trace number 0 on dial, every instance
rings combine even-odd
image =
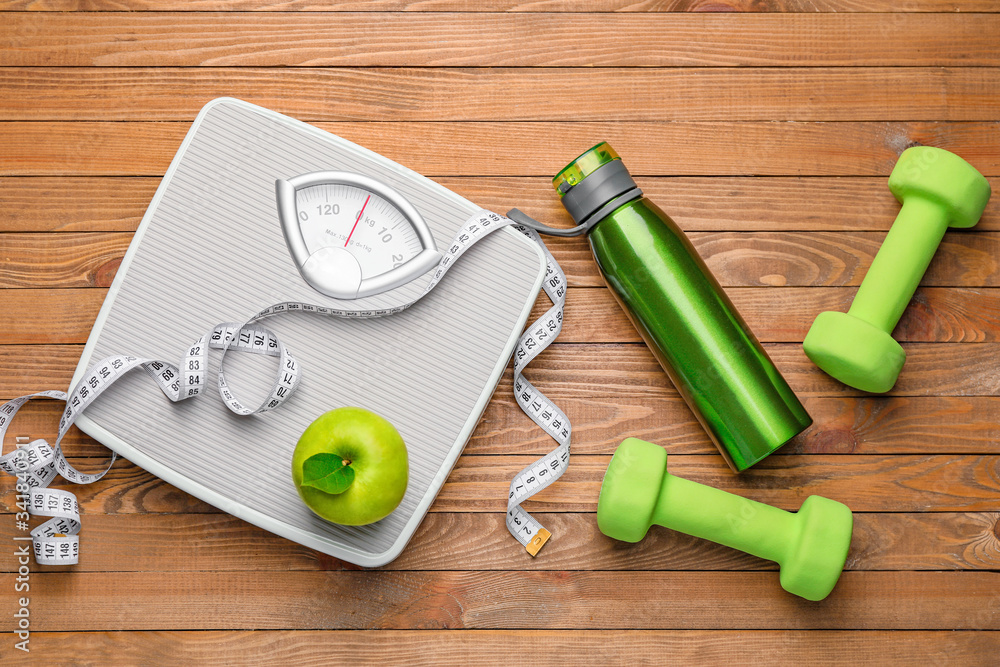
[[[321,171],[276,181],[276,199],[283,233],[291,255],[302,277],[319,292],[338,299],[352,299],[374,295],[402,285],[422,275],[435,266],[441,258],[429,229],[419,212],[402,195],[378,180],[351,172]]]

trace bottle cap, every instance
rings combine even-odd
[[[561,197],[572,187],[576,185],[600,167],[614,160],[622,159],[607,142],[601,142],[579,156],[557,174],[552,180],[554,187]]]
[[[614,209],[642,195],[619,156],[607,142],[601,142],[579,156],[553,178],[553,185],[561,198],[561,202],[580,227],[588,230]]]

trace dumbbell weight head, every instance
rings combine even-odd
[[[900,203],[913,196],[929,199],[942,207],[945,211],[948,227],[967,228],[977,224],[991,195],[991,187],[985,177],[969,163],[957,155],[946,150],[928,146],[916,146],[907,149],[902,153],[889,178],[888,185],[890,190]]]
[[[845,565],[853,531],[853,516],[849,508],[842,503],[820,496],[808,496],[795,516],[799,522],[799,529],[795,541],[789,545],[788,555],[780,563],[780,584],[786,591],[813,601],[824,599],[833,590]]]
[[[803,342],[803,346],[809,358],[820,368],[833,377],[847,385],[867,392],[884,393],[893,387],[904,364],[906,355],[900,344],[887,332],[847,313],[826,310],[818,315]]]
[[[667,473],[667,455],[665,450],[658,446],[632,446],[633,442],[649,444],[634,438],[627,438],[617,449],[603,479],[597,511],[598,526],[602,533],[614,539],[632,543],[640,541],[653,523],[653,515],[658,502],[663,480]]]

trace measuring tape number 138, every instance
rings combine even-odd
[[[522,375],[526,366],[555,340],[561,330],[567,287],[565,275],[536,232],[493,212],[479,211],[464,224],[444,252],[438,254],[430,236],[417,230],[392,258],[403,260],[388,264],[382,274],[367,276],[363,266],[333,274],[316,262],[324,250],[308,254],[308,247],[300,247],[298,256],[286,225],[285,234],[304,279],[323,281],[323,292],[375,293],[397,286],[416,274],[426,273],[428,261],[437,260],[437,267],[424,290],[415,299],[392,308],[374,311],[350,311],[297,302],[284,302],[267,307],[242,324],[224,322],[189,346],[180,367],[165,361],[117,354],[95,363],[70,392],[44,391],[13,399],[0,406],[0,443],[17,411],[29,400],[40,398],[66,401],[54,445],[39,438],[0,457],[0,469],[17,477],[18,525],[27,526],[27,514],[52,517],[31,531],[36,561],[41,565],[78,563],[80,521],[78,504],[72,492],[47,488],[57,474],[72,482],[83,485],[103,478],[116,460],[113,451],[105,470],[91,474],[80,473],[65,459],[60,443],[79,415],[113,383],[137,367],[146,370],[169,400],[176,402],[197,396],[206,385],[208,349],[222,349],[217,385],[222,398],[231,411],[241,415],[259,414],[279,407],[295,391],[301,373],[296,360],[274,333],[256,322],[292,310],[344,318],[370,318],[386,316],[408,308],[433,289],[452,266],[472,245],[496,230],[511,226],[538,244],[544,253],[547,266],[542,288],[554,305],[520,335],[513,353],[513,385],[516,401],[525,413],[558,443],[555,449],[519,472],[510,484],[506,520],[507,529],[534,557],[552,534],[521,507],[522,503],[561,477],[569,461],[571,429],[569,418]],[[280,368],[267,397],[256,409],[242,405],[226,381],[224,370],[225,353],[230,350],[280,357]],[[343,247],[349,249],[355,234],[366,243],[357,230],[371,199],[366,198]],[[325,185],[312,179],[301,190]],[[374,196],[395,194],[383,186]],[[344,260],[346,255],[338,246],[335,259]],[[280,180],[278,188],[279,208],[282,200]],[[295,188],[285,196],[298,196]],[[371,188],[371,180],[359,184]],[[301,219],[293,208],[290,213]]]

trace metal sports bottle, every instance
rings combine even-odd
[[[593,253],[609,288],[733,470],[742,471],[762,460],[813,422],[681,229],[639,190],[617,153],[606,143],[601,143],[579,156],[552,180],[563,204],[579,225],[566,231],[545,227],[539,231],[566,236],[587,233]]]

